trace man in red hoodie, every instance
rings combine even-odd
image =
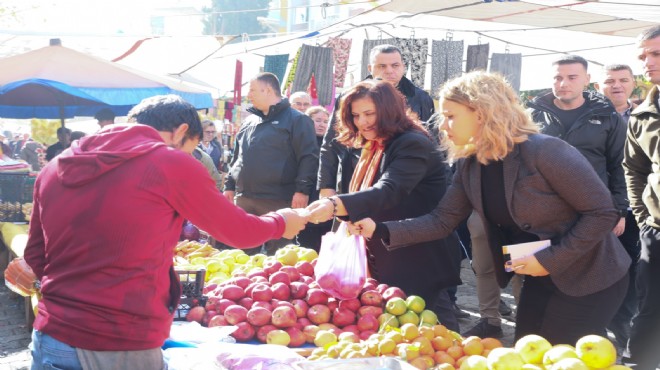
[[[206,169],[191,154],[203,133],[196,109],[175,95],[147,98],[129,113],[129,118],[139,124],[112,126],[76,142],[44,168],[35,183],[34,205],[25,257],[40,281],[43,298],[38,305],[31,346],[33,359],[32,369],[53,368],[74,369],[89,368],[162,369],[163,361],[160,348],[167,337],[180,293],[178,280],[172,266],[173,252],[184,218],[199,226],[221,242],[241,248],[255,247],[270,239],[291,238],[304,228],[305,218],[289,208],[261,216],[250,215],[232,204],[218,192]]]

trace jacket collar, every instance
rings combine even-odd
[[[404,76],[403,76],[396,88],[407,98],[409,98],[415,96],[415,90],[416,88],[414,84],[408,79]],[[368,75],[365,79],[366,80],[374,79],[372,75]]]
[[[276,104],[269,107],[268,114],[264,115],[262,111],[254,107],[253,106],[247,109],[247,111],[254,114],[258,116],[263,120],[267,120],[271,119],[276,116],[283,111],[290,108],[290,104],[287,98],[282,98],[282,100]]]
[[[612,104],[602,95],[594,91],[584,91],[583,96],[588,106],[590,111],[608,111],[608,113],[616,112]],[[528,105],[530,108],[537,108],[552,112],[555,112],[561,110],[554,103],[555,95],[551,92],[550,92],[532,100]]]
[[[638,116],[645,113],[652,114],[657,116],[660,115],[660,109],[658,106],[658,98],[660,93],[660,89],[658,85],[654,85],[647,95],[646,99],[631,113],[631,116]]]

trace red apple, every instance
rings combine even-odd
[[[305,326],[309,325],[313,325],[313,324],[306,316],[304,317],[300,317],[297,319],[297,323],[296,326],[300,328],[302,330]]]
[[[251,296],[254,301],[270,301],[273,297],[273,293],[270,286],[265,284],[257,283],[251,290]]]
[[[230,283],[238,286],[244,289],[252,282],[249,278],[250,277],[240,276],[236,276],[231,279],[230,278]]]
[[[363,332],[368,330],[377,331],[379,327],[379,323],[378,318],[372,315],[366,315],[360,317],[357,322],[357,326],[360,331]]]
[[[274,299],[285,301],[289,299],[291,295],[291,291],[289,285],[286,283],[280,282],[278,282],[273,284],[270,288],[273,294],[272,295]],[[271,275],[274,276],[276,275]]]
[[[274,299],[270,301],[272,302],[271,303],[272,307],[275,308],[283,306],[289,307],[293,309],[293,305],[288,301],[286,301]]]
[[[358,309],[358,315],[360,316],[371,315],[376,317],[380,316],[383,312],[383,308],[382,307],[372,306],[363,306]]]
[[[302,277],[301,275],[300,281],[308,285],[314,282],[315,282],[314,278],[310,276],[307,276],[303,275]]]
[[[203,318],[202,319],[202,325],[207,326],[208,326],[209,323],[211,318],[219,314],[214,310],[206,310],[206,311]]]
[[[271,275],[276,272],[279,271],[282,266],[282,263],[276,260],[270,260],[263,263],[263,270],[269,275]]]
[[[224,313],[225,318],[230,325],[235,325],[246,320],[248,310],[244,307],[239,305],[232,305],[227,307]]]
[[[221,314],[225,314],[224,313],[227,307],[231,306],[236,304],[236,302],[231,300],[222,298],[217,301],[216,306],[216,311]]]
[[[330,310],[333,311],[337,308],[338,308],[338,301],[334,298],[329,296],[327,305]]]
[[[348,325],[355,324],[356,316],[355,312],[345,308],[337,308],[332,311],[332,323],[339,327],[344,327]]]
[[[205,307],[197,306],[192,308],[188,311],[188,312],[186,316],[186,320],[191,322],[194,321],[200,323],[202,323],[202,321],[206,312],[204,308]]]
[[[291,298],[305,298],[307,293],[309,289],[308,285],[302,282],[293,282],[290,284]]]
[[[404,301],[407,297],[407,296],[403,290],[401,288],[397,287],[391,287],[384,291],[386,292],[381,293],[383,300],[387,301],[392,298],[395,297],[399,297],[403,299]]]
[[[361,303],[359,299],[355,298],[352,299],[342,300],[339,303],[338,307],[341,308],[346,308],[356,313],[361,306]]]
[[[381,294],[374,290],[368,290],[361,294],[360,299],[361,303],[364,305],[377,306],[381,306],[383,301]]]
[[[308,325],[303,328],[303,333],[305,337],[307,343],[314,343],[314,340],[316,336],[316,333],[321,329],[316,325],[311,324],[313,325]]]
[[[266,309],[272,312],[273,307],[272,306],[270,302],[260,301],[255,301],[252,307],[261,307]]]
[[[263,269],[259,269],[259,270],[250,271],[247,275],[248,278],[251,279],[258,276],[265,277],[263,278],[267,279],[268,275]]]
[[[314,275],[314,267],[310,262],[304,261],[300,261],[296,263],[295,267],[301,275],[311,277],[315,276]]]
[[[248,322],[256,327],[260,327],[266,325],[270,323],[271,317],[272,312],[265,308],[259,307],[252,307],[247,313],[247,322]]]
[[[256,335],[258,341],[262,343],[266,343],[266,339],[267,335],[270,331],[278,329],[273,325],[269,324],[258,328]]]
[[[367,291],[372,290],[376,290],[377,285],[376,285],[369,283],[365,283],[362,288],[360,294],[361,294]]]
[[[389,285],[384,283],[382,283],[377,285],[375,290],[379,292],[382,295],[389,287]]]
[[[297,327],[293,326],[295,327],[290,327],[285,330],[289,335],[290,339],[289,347],[299,347],[306,343],[306,338],[302,330]]]
[[[306,300],[309,305],[323,304],[327,304],[328,302],[328,296],[323,290],[315,288],[311,288],[311,285],[310,288],[307,293]]]
[[[279,271],[275,272],[269,276],[269,281],[272,287],[275,283],[283,283],[287,285],[288,285],[292,282],[291,281],[288,274],[282,271]]]
[[[293,282],[298,281],[301,275],[297,269],[293,266],[287,266],[289,265],[285,266],[281,266],[283,267],[279,271],[284,272],[289,276],[290,282]]]
[[[246,342],[254,338],[256,332],[253,326],[246,322],[240,322],[236,324],[237,328],[231,335],[239,342]]]
[[[269,284],[269,282],[267,278],[262,276],[256,276],[250,279],[256,283],[262,283]]]
[[[249,310],[253,305],[253,299],[249,297],[242,297],[237,303],[242,306]]]
[[[355,334],[359,335],[359,331],[360,332],[357,326],[358,325],[352,324],[354,325],[349,325],[342,328],[343,331],[346,332],[351,332]]]
[[[316,280],[313,281],[309,283],[308,284],[310,289],[321,289],[320,286]]]
[[[229,325],[223,315],[216,315],[212,317],[209,322],[208,327],[223,326],[227,326]]]
[[[283,328],[295,326],[297,318],[295,311],[292,307],[280,306],[282,307],[277,307],[272,311],[271,320],[273,325],[279,328]]]
[[[305,301],[301,299],[295,299],[291,301],[291,302],[298,318],[301,318],[306,317],[309,306],[306,301]]]
[[[367,277],[369,278],[366,278],[365,283],[373,284],[375,286],[379,285],[380,283],[379,281],[371,277]]]
[[[216,311],[216,306],[220,298],[215,296],[210,296],[208,297],[204,307],[206,311],[210,311],[211,310]]]
[[[223,298],[232,300],[236,302],[245,296],[245,292],[243,288],[239,287],[238,285],[228,284],[229,285],[225,285],[222,289],[222,296]]]
[[[206,295],[210,292],[216,289],[218,285],[214,283],[212,283],[205,286],[204,287],[201,294]]]
[[[312,306],[308,309],[307,316],[309,320],[313,323],[318,325],[324,323],[329,323],[331,316],[331,312],[329,308],[325,305],[321,304],[317,304]]]
[[[359,338],[364,341],[368,340],[376,331],[374,330],[367,330],[359,333]]]

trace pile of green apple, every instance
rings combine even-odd
[[[578,370],[603,369],[617,370],[630,369],[625,366],[615,364],[617,357],[616,348],[608,339],[598,335],[587,335],[579,339],[574,346],[563,344],[553,345],[541,336],[532,334],[520,338],[515,344],[514,348],[495,348],[486,355],[473,355],[466,358],[460,363],[460,369],[467,370]],[[453,367],[442,367],[443,370],[450,369]]]

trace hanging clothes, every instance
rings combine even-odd
[[[466,73],[474,70],[480,70],[487,71],[488,69],[489,48],[489,44],[480,44],[476,45],[469,45],[467,49],[466,68]]]
[[[368,70],[368,64],[370,64],[370,55],[371,49],[376,46],[386,44],[396,45],[398,41],[394,38],[389,38],[391,39],[387,39],[369,40],[365,39],[363,42],[362,63],[361,72],[361,79],[363,80],[367,78],[370,74]]]
[[[462,74],[462,63],[464,44],[462,40],[457,41],[447,40],[433,40],[432,45],[432,69],[431,88],[432,96],[436,97],[440,86],[447,81]]]
[[[285,82],[280,81],[281,83],[282,92],[287,92],[284,94],[288,96],[290,95],[290,91],[288,91],[294,80],[298,63],[300,56],[302,48],[299,48],[294,58],[290,69]]]
[[[264,72],[268,72],[272,73],[277,76],[279,81],[283,81],[288,63],[289,54],[280,54],[278,55],[266,55],[264,61]]]
[[[333,59],[335,68],[334,73],[334,86],[341,88],[343,87],[345,80],[346,74],[350,51],[352,43],[352,39],[343,39],[330,37],[326,43],[327,46],[333,49]]]
[[[493,53],[491,59],[490,72],[497,72],[504,76],[515,90],[517,92],[519,92],[521,77],[522,55],[519,53]]]
[[[427,58],[428,54],[428,39],[422,39],[410,38],[408,39],[396,38],[396,46],[400,48],[402,52],[402,56],[407,69],[410,71],[410,79],[416,87],[423,88],[424,84]]]
[[[241,94],[242,86],[242,66],[243,66],[241,61],[237,59],[236,61],[235,74],[234,88],[233,101],[234,104],[240,105],[242,98]]]
[[[326,105],[332,100],[332,87],[334,83],[333,74],[333,63],[332,48],[316,46],[304,45],[303,44],[291,89],[293,92],[300,91],[306,91],[309,85],[313,73],[316,77],[316,81],[319,100],[319,104]]]

